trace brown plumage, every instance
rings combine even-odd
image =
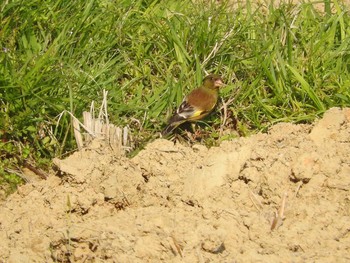
[[[201,119],[208,115],[214,108],[217,102],[218,98],[218,89],[224,84],[220,76],[215,74],[210,74],[204,78],[203,83],[199,88],[195,89],[187,96],[185,98],[179,107],[176,112],[169,120],[168,124],[162,132],[162,136],[166,136],[170,134],[173,130],[181,124],[188,121],[196,121]]]

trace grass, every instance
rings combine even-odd
[[[167,119],[188,91],[199,84],[206,73],[220,73],[228,84],[220,93],[224,101],[234,100],[227,107],[231,121],[225,129],[235,128],[242,136],[265,130],[275,122],[310,122],[329,108],[350,106],[350,18],[348,10],[337,1],[324,0],[325,8],[320,12],[313,4],[306,2],[295,5],[285,2],[273,5],[268,3],[259,4],[249,1],[234,5],[232,1],[167,1],[133,0],[110,1],[106,0],[75,1],[57,0],[42,1],[34,0],[23,1],[9,0],[0,3],[0,126],[0,174],[2,178],[9,178],[8,167],[21,168],[20,158],[36,160],[37,165],[47,167],[52,157],[61,155],[75,147],[70,118],[66,115],[56,127],[58,113],[66,109],[78,116],[89,107],[91,101],[101,99],[103,88],[109,91],[109,110],[111,122],[117,125],[129,125],[136,142],[144,142],[162,129]],[[231,136],[219,137],[220,115],[218,110],[207,120],[210,124],[203,127],[208,133],[204,143],[214,144]]]

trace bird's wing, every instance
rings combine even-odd
[[[217,99],[217,93],[211,93],[206,90],[202,88],[199,88],[192,91],[188,96],[182,103],[178,109],[177,114],[189,120],[195,120],[205,116],[215,107]]]
[[[175,115],[169,120],[169,123],[181,123],[186,121],[197,120],[202,118],[212,111],[216,104],[217,98],[217,94],[213,94],[209,92],[202,88],[199,88],[194,90],[186,97],[177,110]]]
[[[200,115],[201,115],[202,110],[201,110],[197,107],[192,106],[194,105],[189,104],[187,100],[186,100],[184,101],[183,101],[177,110],[177,115],[184,119],[188,119],[192,117],[196,117]]]

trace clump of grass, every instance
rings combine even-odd
[[[12,144],[10,153],[6,147],[1,148],[0,172],[4,175],[5,159],[19,151],[17,142],[31,150],[28,156],[42,163],[75,147],[70,118],[61,119],[59,126],[55,126],[58,114],[65,109],[80,117],[90,102],[101,97],[103,88],[109,91],[110,97],[109,105],[110,121],[119,126],[129,125],[137,141],[144,141],[161,130],[166,120],[188,91],[201,83],[203,76],[207,73],[220,73],[228,85],[220,92],[224,101],[232,101],[227,107],[231,121],[227,128],[234,128],[244,135],[268,128],[271,124],[282,121],[309,122],[332,106],[350,106],[349,78],[350,20],[348,11],[337,1],[324,1],[325,9],[322,13],[312,4],[307,2],[294,5],[284,2],[277,5],[269,4],[259,4],[249,0],[240,4],[233,5],[232,1],[170,1],[124,0],[115,2],[106,0],[92,1],[28,1],[5,1],[0,4],[0,60],[1,146]],[[219,135],[219,113],[215,113],[209,120],[207,143],[212,144],[228,137]]]

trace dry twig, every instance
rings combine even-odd
[[[107,98],[108,92],[104,90],[103,93],[103,97],[100,109],[97,117],[95,117],[95,104],[93,100],[90,107],[90,112],[83,112],[83,123],[78,120],[71,112],[67,111],[63,111],[58,117],[57,126],[64,113],[67,113],[71,116],[74,129],[74,133],[78,148],[80,150],[88,143],[93,139],[96,138],[102,139],[106,141],[116,153],[124,153],[124,151],[130,148],[126,146],[130,142],[129,138],[128,127],[120,128],[115,126],[109,122],[107,106]]]
[[[174,244],[177,251],[181,257],[183,257],[182,250],[179,244],[175,238],[173,234],[170,236],[173,241]]]
[[[221,106],[220,111],[222,108],[224,112],[222,118],[220,129],[220,136],[222,136],[224,128],[226,124],[228,116],[228,113],[227,106],[233,102],[234,100],[234,98],[231,98],[226,101],[226,103],[221,97],[222,107]]]
[[[283,221],[285,218],[284,213],[286,202],[287,196],[288,196],[287,192],[285,192],[282,198],[282,201],[281,206],[278,212],[279,213],[276,213],[271,225],[271,230],[273,230],[277,228],[282,225]]]
[[[258,199],[256,195],[251,191],[250,190],[250,194],[249,197],[256,209],[257,209],[260,213],[263,208],[262,204],[261,203]]]

